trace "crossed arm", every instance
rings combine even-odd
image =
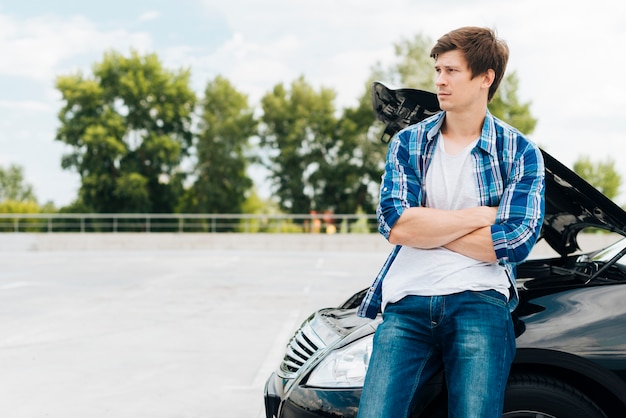
[[[497,207],[481,206],[459,210],[445,210],[423,207],[413,207],[405,209],[390,232],[389,243],[428,249],[442,246],[450,250],[481,261],[490,262],[497,262],[491,231],[491,225],[495,223]]]

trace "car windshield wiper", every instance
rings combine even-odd
[[[592,276],[592,274],[582,271],[574,269],[557,266],[551,266],[550,268],[551,272],[555,273],[559,275],[570,276],[574,276],[583,279],[586,283]]]

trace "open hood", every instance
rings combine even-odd
[[[385,129],[380,141],[387,143],[395,133],[409,125],[416,123],[439,112],[440,110],[437,96],[433,93],[415,89],[407,88],[392,88],[379,82],[374,82],[372,86],[372,95],[374,111],[377,119],[385,123]]]
[[[561,256],[565,256],[578,250],[577,235],[584,228],[592,227],[606,230],[626,236],[626,212],[579,176],[542,149],[544,158],[546,179],[545,208],[545,217],[540,236]],[[373,108],[377,119],[386,125],[381,141],[386,142],[398,131],[410,125],[418,122],[440,111],[436,94],[420,90],[407,88],[395,89],[375,81],[372,87]]]
[[[588,226],[618,233],[626,237],[626,212],[579,176],[542,149],[544,158],[546,175],[545,214],[541,236],[556,251],[562,255],[571,254],[578,249],[576,238],[577,233]]]

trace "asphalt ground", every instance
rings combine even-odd
[[[263,417],[263,387],[268,376],[278,366],[289,338],[305,318],[316,309],[340,304],[355,292],[369,285],[387,256],[390,246],[377,246],[376,236],[353,237],[353,242],[328,241],[276,238],[273,244],[268,241],[266,250],[253,249],[225,250],[180,248],[183,242],[171,241],[168,249],[76,250],[51,251],[31,250],[40,246],[20,242],[21,236],[3,235],[0,255],[0,418],[198,418],[207,417],[252,418]],[[595,249],[614,241],[614,236],[590,235],[584,239]],[[539,244],[533,253],[537,256],[553,256],[554,252]],[[280,243],[289,250],[274,248]]]
[[[47,252],[0,251],[0,416],[12,418],[111,418],[138,418],[263,417],[263,387],[268,376],[279,364],[289,337],[305,318],[317,308],[338,305],[356,291],[369,286],[388,252],[240,251],[175,250],[159,251],[75,251]]]

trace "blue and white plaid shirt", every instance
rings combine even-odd
[[[481,206],[498,206],[496,222],[491,228],[494,249],[499,263],[505,268],[514,290],[509,304],[511,311],[518,305],[518,296],[515,287],[515,265],[525,260],[536,242],[543,222],[545,178],[543,157],[538,147],[517,130],[496,118],[487,110],[481,135],[472,153]],[[406,208],[424,206],[426,201],[425,176],[433,155],[437,137],[444,120],[445,112],[441,112],[399,132],[390,143],[380,191],[380,200],[377,212],[380,233],[388,239],[390,231]],[[390,254],[366,295],[358,311],[358,316],[374,318],[380,310],[382,298],[382,283],[401,246],[396,246]]]

